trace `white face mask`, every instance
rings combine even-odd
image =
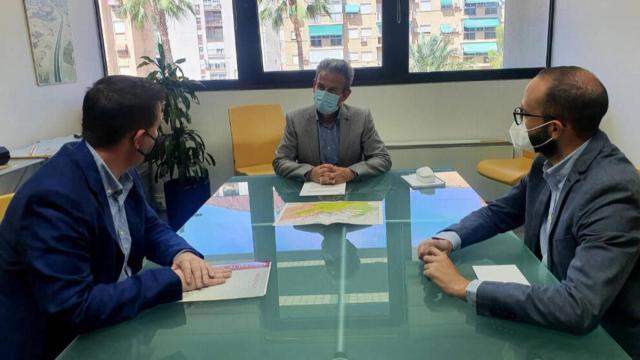
[[[509,134],[513,145],[517,150],[535,152],[529,138],[527,130],[523,121],[520,125],[516,125],[513,121],[509,130]]]
[[[536,145],[532,145],[529,137],[528,132],[535,130],[550,124],[552,122],[547,122],[535,127],[531,129],[527,129],[523,121],[520,125],[512,124],[509,130],[509,133],[514,147],[519,150],[525,151],[535,152],[535,148],[537,148],[546,144],[553,140],[553,138],[550,138],[542,143]]]

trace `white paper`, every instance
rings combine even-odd
[[[484,281],[490,281],[516,283],[527,285],[530,285],[527,280],[515,264],[508,265],[495,265],[477,266],[473,266],[473,269],[476,274],[478,279]]]
[[[311,196],[334,195],[344,195],[346,191],[346,183],[339,184],[335,185],[323,185],[313,182],[305,182],[300,192],[300,196]]]
[[[33,144],[23,148],[11,150],[12,157],[48,156],[52,156],[66,143],[75,141],[79,141],[82,139],[76,138],[72,135],[68,136],[62,137],[39,141]]]
[[[432,188],[439,187],[444,187],[446,183],[436,176],[433,183],[425,183],[418,180],[415,173],[401,176],[413,189]]]
[[[380,201],[325,201],[323,202],[293,203],[287,203],[281,211],[276,219],[274,226],[281,226],[320,224],[327,225],[337,223],[359,225],[374,225],[383,223],[382,208]]]
[[[264,296],[266,293],[271,265],[269,261],[264,262],[254,262],[233,264],[216,266],[216,268],[228,268],[232,269],[232,275],[224,284],[213,286],[195,291],[184,292],[182,302],[212,301],[259,297]]]

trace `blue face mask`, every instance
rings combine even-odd
[[[314,103],[317,111],[321,113],[326,115],[334,113],[338,110],[338,102],[340,98],[340,95],[330,93],[324,90],[316,90],[314,94]]]

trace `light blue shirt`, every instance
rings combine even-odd
[[[324,164],[331,164],[335,165],[338,164],[339,158],[340,130],[339,113],[338,111],[335,121],[327,128],[320,119],[320,117],[316,112],[318,131],[318,136],[320,151],[320,161]]]
[[[87,143],[86,144],[92,155],[96,164],[105,189],[118,241],[120,248],[124,255],[124,263],[118,281],[123,280],[131,276],[131,270],[128,265],[128,261],[131,249],[131,238],[124,204],[129,192],[133,186],[133,179],[128,172],[124,174],[117,180],[112,172],[92,146]]]
[[[549,233],[549,227],[555,215],[555,209],[564,184],[573,166],[590,141],[589,139],[557,164],[553,165],[547,160],[543,165],[543,177],[547,183],[551,192],[551,196],[549,208],[541,226],[539,237],[543,264],[548,265]],[[461,239],[459,235],[452,231],[445,231],[437,234],[433,237],[449,240],[452,244],[453,250],[458,250],[461,246]],[[467,301],[475,306],[476,302],[477,289],[481,285],[482,281],[474,278],[469,284],[466,289],[466,297]]]

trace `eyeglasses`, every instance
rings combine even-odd
[[[519,106],[514,109],[513,114],[513,118],[516,125],[520,125],[523,121],[525,116],[528,117],[535,117],[544,119],[546,123],[547,122],[553,120],[554,118],[553,116],[545,115],[538,115],[526,113],[523,108]]]

